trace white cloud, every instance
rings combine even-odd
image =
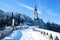
[[[34,11],[34,8],[31,7],[27,5],[21,3],[19,4],[18,5],[28,9]],[[38,10],[37,11],[38,13],[42,13]]]

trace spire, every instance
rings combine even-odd
[[[35,3],[34,14],[34,19],[37,20],[38,18],[38,16],[36,4]]]
[[[36,4],[35,6],[35,11],[37,11]]]

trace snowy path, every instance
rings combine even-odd
[[[60,38],[58,35],[60,35],[60,33],[51,32],[46,30],[40,29],[36,29],[34,32],[33,28],[29,28],[25,29],[19,30],[14,30],[13,33],[12,33],[8,36],[2,39],[5,40],[51,40],[49,37],[49,32],[54,34],[53,35],[53,36],[56,37],[56,35]],[[45,31],[48,32],[48,35],[44,34]],[[56,39],[54,37],[54,40]]]
[[[41,32],[37,32],[35,31],[30,30],[26,32],[22,31],[22,36],[20,40],[49,40],[49,38],[43,37],[45,36],[39,33]]]

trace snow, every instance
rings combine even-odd
[[[20,40],[55,40],[57,36],[58,38],[57,39],[59,40],[60,38],[60,33],[55,32],[43,29],[37,28],[32,28],[31,29],[24,31],[26,30],[22,31],[22,38],[21,36]],[[34,29],[36,30],[34,31],[33,29]],[[47,34],[48,32],[48,36]],[[51,36],[52,34],[52,38]],[[41,32],[42,32],[42,33],[41,34]],[[45,33],[44,34],[44,32],[45,32]]]
[[[50,40],[47,38],[43,36],[45,35],[40,34],[40,32],[33,31],[32,29],[27,31],[22,31],[22,36],[20,40]]]
[[[56,39],[56,35],[60,40],[60,33],[55,32],[43,29],[35,28],[28,28],[26,29],[18,30],[14,30],[13,33],[9,34],[11,35],[6,37],[2,40],[51,40],[50,35],[51,34],[52,34],[53,40],[54,40]],[[47,34],[48,32],[48,36]],[[44,34],[44,32],[45,32],[45,33]]]
[[[49,34],[48,35],[48,36],[52,35],[54,40],[56,37],[57,36],[60,40],[60,33],[56,32],[43,29],[35,28],[35,29],[43,32],[44,34],[44,32]]]
[[[14,30],[13,33],[10,33],[12,34],[2,39],[3,40],[19,40],[21,37],[22,36],[22,32],[19,30]]]
[[[39,32],[35,32],[31,31],[32,32],[23,32],[23,35],[21,39],[19,40],[49,40],[49,39],[45,37],[41,34]]]

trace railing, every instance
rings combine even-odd
[[[37,28],[33,28],[33,30],[39,32],[45,36],[46,37],[50,39],[51,40],[60,40],[60,33],[55,32],[43,29]]]
[[[39,26],[34,27],[36,26],[29,26],[29,28],[32,28],[34,30],[32,31],[40,32],[40,34],[41,34],[45,37],[50,39],[51,40],[60,40],[60,33],[52,31],[51,31],[44,29],[36,28]],[[7,31],[5,30],[2,31],[4,32],[0,32],[0,38],[5,36],[14,30],[10,28],[7,28]],[[22,27],[19,26],[17,26],[17,30],[19,27],[19,29]],[[25,26],[22,26],[23,29],[24,28],[28,27],[28,26],[23,27]]]
[[[20,29],[29,28],[27,27],[32,28],[34,29],[32,30],[39,32],[45,36],[45,37],[50,39],[51,40],[60,40],[60,33],[52,31],[47,30],[45,29],[41,29],[37,27],[39,26],[20,26],[22,27],[18,26],[17,29],[19,28]]]

